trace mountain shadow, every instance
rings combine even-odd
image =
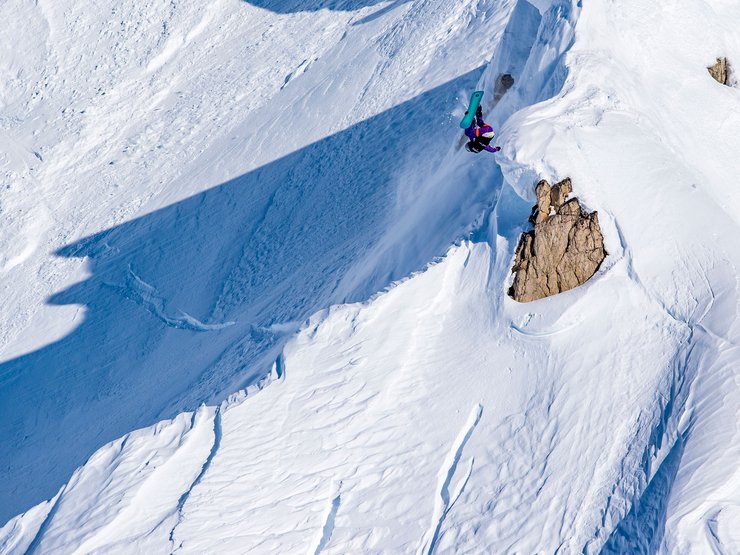
[[[283,14],[323,10],[344,11],[355,11],[370,6],[374,6],[384,2],[384,0],[243,0],[248,3],[260,8]],[[385,12],[409,0],[393,0],[386,6],[380,9]]]
[[[453,196],[441,203],[434,241],[428,240],[411,255],[395,252],[391,261],[366,256],[378,244],[396,207],[399,182],[409,163],[431,165],[427,152],[444,152],[461,131],[448,117],[460,90],[473,88],[481,73],[479,68],[413,99],[246,174],[177,203],[70,244],[56,254],[87,259],[91,277],[52,296],[51,305],[84,305],[80,325],[68,336],[34,352],[0,364],[0,470],[0,523],[50,497],[98,447],[128,432],[197,407],[202,402],[217,402],[264,375],[293,330],[307,316],[331,304],[364,299],[443,253],[458,232],[451,225],[470,195],[464,187],[450,187]],[[421,145],[409,139],[409,129],[434,129]]]

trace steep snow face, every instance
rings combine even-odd
[[[277,357],[271,373],[225,401],[131,433],[99,449],[52,499],[11,520],[0,532],[1,552],[112,552],[511,553],[733,552],[740,548],[734,525],[740,509],[737,352],[737,218],[733,211],[733,177],[738,175],[737,90],[717,85],[704,68],[720,54],[740,60],[740,41],[734,32],[740,9],[730,2],[627,2],[516,3],[492,26],[479,10],[459,37],[479,37],[485,28],[495,54],[479,80],[502,138],[501,175],[488,158],[473,158],[454,147],[453,132],[428,145],[440,157],[428,173],[393,149],[384,142],[396,111],[381,112],[365,126],[361,109],[391,109],[380,92],[347,118],[345,131],[314,146],[296,143],[289,167],[308,175],[303,189],[275,194],[268,206],[322,206],[310,192],[328,175],[337,180],[346,166],[331,160],[332,141],[368,144],[358,162],[375,188],[386,182],[391,207],[375,200],[362,210],[387,209],[382,220],[358,218],[357,235],[337,236],[344,259],[304,241],[308,255],[272,248],[269,231],[276,227],[293,240],[337,220],[337,212],[289,225],[279,222],[292,211],[265,212],[268,225],[251,227],[221,208],[238,202],[228,186],[71,246],[92,259],[93,273],[105,276],[123,266],[124,281],[105,280],[124,291],[123,298],[168,328],[209,338],[189,345],[188,358],[224,334],[243,342],[246,322],[259,322],[251,333],[271,334],[334,298],[358,299],[415,269],[467,227],[476,231],[439,260],[371,299],[315,312],[292,339],[239,348],[249,356],[222,355],[220,370],[202,375],[200,387],[225,390],[260,375],[258,357]],[[505,296],[511,258],[538,176],[554,180],[568,176],[588,208],[598,209],[609,256],[591,283],[558,296],[521,306]],[[341,103],[388,87],[387,75],[410,73],[407,93],[438,101],[400,104],[400,112],[414,115],[421,105],[442,109],[454,88],[431,89],[463,50],[437,26],[452,10],[417,1],[362,11],[362,25],[375,25],[386,62],[368,63],[366,45],[328,49],[324,77],[343,63],[367,64],[368,86],[336,98]],[[187,235],[210,227],[224,221],[225,236],[240,235],[252,240],[235,268],[206,263],[203,279],[152,285],[153,266],[127,251],[130,235],[150,242],[135,251],[161,256],[181,279],[180,251],[221,261],[233,246],[163,247],[158,240],[173,226]],[[318,108],[322,80],[312,81],[310,68],[275,95],[308,82],[295,123],[309,133],[325,120]],[[192,163],[225,168],[237,151],[247,157],[259,140],[281,144],[268,132],[266,138],[245,134],[244,149],[222,154],[218,144]],[[250,192],[282,175],[264,147]],[[420,60],[431,44],[443,44],[440,64],[417,74],[413,51]],[[504,72],[515,82],[494,107],[490,102]],[[289,15],[302,18],[354,16],[342,10]],[[163,353],[184,343],[164,338]],[[330,295],[316,279],[330,274]],[[267,253],[257,268],[248,253]],[[488,200],[491,208],[481,220],[476,211]],[[224,292],[207,298],[212,283]],[[372,196],[350,197],[352,207]],[[274,290],[262,284],[279,275]],[[280,274],[292,262],[295,272]]]
[[[534,175],[570,176],[607,225],[613,266],[605,276],[614,279],[623,263],[629,281],[623,289],[639,288],[689,335],[682,341],[685,357],[665,376],[672,376],[655,394],[654,406],[662,407],[646,451],[640,480],[650,480],[646,488],[639,484],[616,511],[613,499],[605,512],[605,522],[629,509],[628,515],[616,525],[603,550],[620,554],[626,551],[680,553],[737,551],[737,538],[730,522],[737,513],[740,491],[734,469],[740,453],[737,419],[738,395],[737,352],[732,338],[737,335],[737,217],[731,208],[736,191],[729,185],[740,170],[737,158],[729,154],[737,145],[736,129],[738,91],[706,80],[705,67],[724,51],[731,57],[740,55],[740,43],[731,29],[740,18],[737,4],[692,2],[646,10],[637,2],[585,6],[579,19],[574,43],[566,62],[570,73],[559,98],[520,112],[508,120],[504,129],[507,179],[523,194],[528,195]],[[623,348],[638,349],[642,338],[636,337]]]
[[[311,1],[278,11],[275,6],[227,0],[205,4],[114,2],[91,7],[79,2],[4,2],[1,8],[5,21],[28,21],[17,33],[3,33],[1,100],[4,128],[1,255],[3,324],[0,328],[0,440],[3,444],[0,516],[3,520],[55,494],[73,470],[102,445],[131,430],[196,408],[204,399],[215,403],[264,376],[285,341],[310,314],[331,304],[367,297],[440,255],[472,226],[488,198],[487,184],[470,179],[466,170],[437,165],[457,138],[456,112],[477,79],[508,17],[512,1],[485,1],[392,3],[352,2],[311,11]]]

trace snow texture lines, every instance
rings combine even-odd
[[[177,308],[178,315],[169,315],[166,309],[167,301],[159,295],[157,289],[142,279],[129,267],[126,286],[109,285],[118,290],[127,298],[142,306],[166,325],[173,328],[199,332],[216,331],[234,325],[235,321],[227,321],[222,323],[212,324],[206,323]]]
[[[434,511],[430,526],[416,555],[431,555],[434,551],[439,538],[441,528],[448,513],[462,493],[472,473],[473,463],[473,458],[464,477],[458,483],[450,494],[450,485],[462,456],[463,451],[481,417],[483,409],[482,404],[478,404],[473,407],[464,427],[460,431],[439,472],[439,481]]]
[[[221,410],[220,405],[216,410],[214,417],[213,434],[213,443],[210,451],[199,473],[191,485],[181,496],[178,501],[177,508],[178,518],[169,535],[169,539],[173,546],[173,550],[177,550],[180,546],[174,547],[176,529],[183,520],[183,509],[193,489],[201,482],[212,462],[220,446],[222,437]]]
[[[330,496],[330,502],[327,509],[323,527],[316,548],[310,552],[314,555],[319,555],[327,545],[334,530],[335,520],[341,501],[341,493],[342,481],[332,483],[332,492]]]

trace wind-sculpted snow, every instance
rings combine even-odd
[[[384,237],[385,221],[393,211],[396,166],[382,162],[389,144],[402,144],[409,113],[430,114],[432,108],[440,113],[462,83],[474,83],[476,72],[240,178],[62,249],[62,256],[86,258],[92,276],[51,297],[54,304],[87,306],[84,322],[65,339],[0,366],[6,386],[0,391],[3,438],[18,449],[5,453],[10,490],[30,498],[46,479],[31,487],[20,478],[29,472],[49,479],[43,493],[50,496],[100,439],[110,439],[131,428],[174,414],[205,399],[223,398],[264,374],[286,337],[272,325],[300,321],[323,306],[349,298],[365,296],[420,266],[419,257],[432,257],[439,244],[394,263],[391,271],[362,278],[351,273]],[[463,199],[450,185],[437,188],[437,194],[450,197],[449,207],[435,219],[450,239],[465,229],[448,215],[464,204],[468,214],[479,209],[480,198]],[[64,426],[56,429],[37,419],[35,411],[12,410],[13,403],[47,406],[49,413],[66,420]],[[42,456],[52,447],[55,458]],[[427,149],[441,140],[429,138]]]
[[[380,3],[387,4],[377,11],[384,13],[403,4],[405,0],[393,0],[389,2],[383,2],[380,0],[244,0],[255,6],[280,13],[305,12],[323,10],[336,10],[352,12],[357,11],[367,6],[374,6]],[[368,17],[376,16],[376,12]]]
[[[325,523],[321,531],[321,535],[313,555],[319,555],[326,546],[330,539],[334,528],[335,519],[341,503],[341,480],[337,485],[332,487],[332,494],[330,500],[329,508],[327,512]]]
[[[481,417],[483,408],[480,404],[473,408],[467,421],[457,438],[440,471],[439,478],[440,482],[435,503],[435,508],[430,528],[418,553],[428,555],[434,552],[438,541],[441,528],[448,513],[462,494],[473,470],[474,459],[470,460],[468,470],[454,489],[450,492],[451,481],[455,474],[464,449]]]
[[[43,149],[48,181],[87,180],[93,192],[64,191],[65,197],[79,197],[85,219],[107,214],[97,194],[115,179],[110,195],[128,196],[139,187],[138,204],[155,195],[139,217],[71,242],[55,250],[63,259],[80,260],[86,273],[50,291],[49,305],[71,309],[72,330],[55,341],[0,363],[0,439],[9,449],[3,449],[0,517],[7,517],[55,494],[73,470],[99,447],[128,431],[195,408],[203,401],[217,402],[261,378],[299,323],[315,311],[334,303],[366,298],[444,253],[482,211],[487,194],[485,184],[466,179],[467,171],[435,165],[458,136],[448,114],[459,107],[455,95],[474,86],[487,53],[459,49],[476,2],[462,2],[451,11],[431,2],[415,4],[413,18],[401,11],[358,26],[353,22],[368,11],[327,14],[307,27],[237,4],[207,14],[196,8],[174,8],[161,14],[131,2],[111,8],[144,38],[134,37],[76,6],[41,6],[29,15],[47,25],[48,48],[55,54],[57,36],[99,28],[101,37],[112,33],[120,43],[116,52],[79,48],[79,75],[60,58],[66,81],[57,83],[37,109],[47,108],[52,125],[60,125],[50,107],[63,101],[68,80],[79,78],[81,91],[94,61],[112,65],[85,113],[68,124],[86,127],[85,151],[69,137],[78,163],[67,165],[60,158],[64,143]],[[128,108],[137,109],[148,143],[161,142],[148,157],[130,143],[140,137],[118,119],[121,90],[132,89],[130,78],[156,91],[153,110],[134,96]],[[310,67],[288,81],[257,78],[251,73],[264,70],[259,59],[275,48],[274,69],[294,67],[296,46],[315,41]],[[228,36],[212,45],[206,31],[220,22],[246,37],[244,85],[232,87],[234,53]],[[433,60],[434,51],[423,44],[447,23],[455,27],[437,53],[456,58],[455,68]],[[199,133],[172,135],[172,126],[198,127],[198,116],[214,120]],[[505,19],[507,2],[487,2],[478,7],[484,13],[502,10],[492,18]],[[183,151],[191,152],[190,169],[173,175],[171,159],[181,159]],[[162,35],[150,36],[148,18],[164,18]],[[377,75],[403,85],[399,91],[378,83]],[[193,113],[193,94],[209,99]],[[21,292],[8,300],[27,310]],[[361,37],[371,37],[378,45],[366,51]],[[34,265],[16,268],[20,276],[33,274]],[[49,270],[40,273],[53,284],[61,279]],[[222,104],[225,114],[214,113],[207,102]],[[210,186],[220,175],[234,176],[218,186]],[[224,100],[236,94],[246,99],[235,105]],[[415,73],[403,65],[411,59],[420,66]],[[236,106],[245,114],[233,127]],[[413,137],[417,129],[427,130],[422,140]],[[338,66],[352,66],[352,72],[337,73]],[[164,79],[179,83],[177,95]],[[144,67],[123,67],[133,59]],[[129,158],[143,165],[132,171]],[[98,130],[102,144],[92,147]],[[209,69],[215,60],[223,73]],[[170,125],[158,134],[161,120]],[[246,17],[245,27],[232,19]],[[74,235],[88,227],[79,223]]]
[[[370,25],[373,49],[341,42],[314,62],[297,63],[274,88],[301,109],[292,114],[309,136],[323,121],[320,99],[343,61],[368,79],[348,79],[344,95],[363,99],[356,106],[384,106],[365,118],[353,114],[315,143],[297,137],[293,153],[268,159],[273,135],[251,136],[241,153],[260,146],[254,168],[231,181],[63,248],[64,257],[86,256],[92,274],[54,299],[60,303],[84,300],[89,310],[84,324],[61,341],[4,364],[2,371],[46,368],[62,354],[83,363],[89,356],[111,376],[142,368],[127,383],[127,394],[151,412],[129,423],[172,417],[105,445],[72,475],[56,496],[10,521],[0,532],[0,553],[209,553],[708,553],[740,550],[735,523],[740,510],[737,350],[737,206],[738,90],[714,83],[705,66],[720,55],[740,59],[739,8],[727,2],[546,2],[509,4],[492,26],[493,3],[458,2],[443,8],[422,0],[344,13],[338,2],[333,10],[266,16],[304,19],[346,17],[347,33]],[[540,178],[556,181],[571,176],[585,205],[598,211],[608,257],[589,283],[559,295],[522,306],[506,297],[514,248]],[[498,157],[472,156],[457,149],[448,100],[461,87],[483,86],[490,101],[503,73],[514,83],[486,112],[500,131]],[[437,88],[429,87],[462,55],[461,36],[477,42],[485,28],[488,65]],[[439,132],[409,145],[407,129],[439,112]],[[379,93],[403,75],[412,99],[396,103]],[[68,440],[83,427],[68,426],[81,411],[55,404]],[[55,448],[48,429],[28,452],[42,455]],[[179,414],[216,390],[229,399]],[[171,326],[184,314],[207,327],[196,331]],[[146,317],[150,334],[129,333],[128,322]],[[77,356],[63,345],[106,345]],[[98,416],[110,398],[96,406],[84,394],[79,401]],[[130,347],[110,365],[116,337]],[[210,150],[199,161],[227,162]],[[99,290],[128,292],[103,299]]]

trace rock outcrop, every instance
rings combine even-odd
[[[494,106],[514,84],[514,78],[509,73],[499,75],[495,82],[493,100]]]
[[[593,276],[605,258],[606,253],[596,211],[589,213],[582,208],[577,198],[567,199],[572,190],[571,179],[566,179],[552,186],[544,179],[536,185],[537,204],[533,209],[529,220],[535,228],[521,235],[512,271],[515,275],[508,295],[520,302],[529,302],[569,290],[582,284]]]
[[[718,58],[715,64],[707,68],[710,74],[715,80],[724,85],[730,85],[730,67],[727,58],[722,58]]]

